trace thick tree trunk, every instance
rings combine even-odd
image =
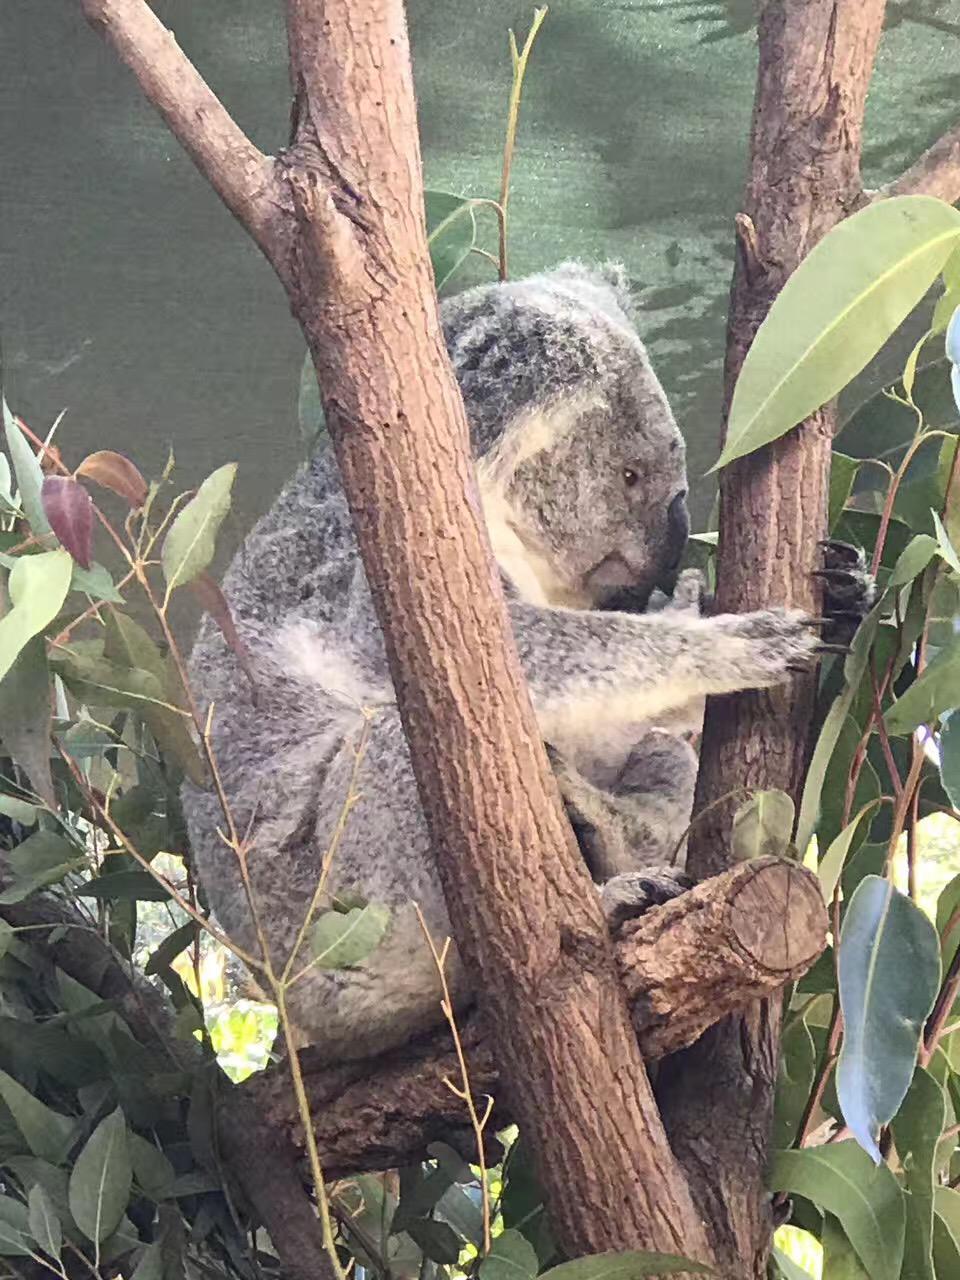
[[[464,411],[441,337],[426,238],[412,78],[402,0],[287,0],[287,21],[295,99],[293,144],[271,172],[250,144],[240,147],[235,171],[222,144],[233,123],[142,0],[79,0],[86,15],[115,46],[218,191],[259,243],[284,283],[310,348],[324,393],[324,406],[389,659],[400,711],[459,949],[473,971],[498,1048],[508,1100],[532,1147],[560,1246],[572,1255],[634,1246],[710,1259],[704,1227],[668,1144],[639,1051],[600,908],[561,808],[510,634],[473,476]]]
[[[743,214],[738,217],[738,255],[733,282],[725,376],[725,409],[747,349],[772,302],[795,267],[823,235],[855,207],[861,193],[860,164],[864,106],[884,13],[884,0],[768,0],[760,19],[758,80]],[[779,1049],[780,1002],[773,998],[715,1028],[673,1064],[661,1100],[672,1143],[687,1170],[733,1280],[765,1276],[771,1225],[764,1177]],[[812,570],[818,565],[817,540],[824,536],[834,412],[829,406],[777,443],[730,466],[722,475],[717,609],[734,613],[783,603],[819,612]],[[798,677],[788,687],[712,701],[707,711],[695,812],[737,787],[782,788],[797,798],[807,760],[815,679]],[[718,805],[693,831],[687,863],[697,876],[713,875],[727,866],[731,805]]]

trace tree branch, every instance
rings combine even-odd
[[[751,135],[750,164],[740,223],[741,248],[734,273],[727,339],[724,406],[728,409],[741,363],[774,298],[804,256],[853,207],[860,190],[861,141],[864,107],[885,8],[884,0],[767,0],[760,17],[758,78]],[[772,1226],[765,1177],[779,1050],[780,1009],[771,999],[711,1030],[698,1045],[661,1069],[658,1096],[673,1148],[685,1167],[730,1277],[758,1280],[765,1275]],[[834,413],[828,406],[782,439],[726,468],[722,474],[717,609],[731,613],[784,604],[821,613],[811,573],[819,564],[817,540],[824,536]],[[708,700],[695,811],[709,810],[691,835],[687,864],[696,876],[715,874],[727,865],[732,805],[717,802],[738,787],[754,790],[780,788],[797,797],[806,768],[816,680],[808,675],[774,690]]]
[[[693,1043],[709,1025],[804,974],[826,943],[827,915],[818,881],[797,863],[765,858],[739,865],[624,927],[616,946],[617,963],[645,1060],[656,1060]],[[444,1082],[457,1077],[457,1064],[448,1033],[439,1031],[377,1062],[311,1071],[309,1049],[300,1055],[308,1084],[316,1135],[328,1171],[335,1176],[407,1164],[422,1157],[430,1141],[444,1140],[470,1158],[474,1140],[463,1103]],[[510,1114],[497,1073],[497,1054],[480,1018],[472,1014],[459,1029],[468,1055],[473,1092],[495,1096],[498,1105],[490,1132],[508,1122]],[[298,1117],[284,1071],[254,1077],[245,1085],[263,1122],[302,1141]]]
[[[960,197],[960,124],[942,136],[896,179],[871,195],[872,199],[891,196],[923,194],[936,197],[953,205]]]
[[[286,236],[284,224],[290,217],[282,208],[283,191],[274,174],[274,161],[255,148],[180,48],[173,34],[167,29],[144,0],[78,0],[87,20],[100,32],[136,78],[144,94],[223,201],[270,259]]]

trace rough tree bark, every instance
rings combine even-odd
[[[885,0],[772,0],[763,7],[759,28],[759,65],[746,189],[737,225],[738,250],[728,323],[724,417],[728,411],[736,378],[753,337],[788,276],[823,235],[862,202],[861,141],[865,103],[884,15]],[[716,1250],[736,1277],[764,1277],[772,1225],[764,1179],[779,1051],[780,1001],[776,996],[710,1030],[700,1043],[672,1063],[660,1100],[674,1149],[683,1163],[713,1231]],[[738,612],[781,603],[819,612],[813,569],[819,566],[817,540],[825,536],[831,443],[837,418],[829,405],[781,441],[732,465],[722,474],[717,609]],[[799,677],[784,688],[711,701],[707,711],[695,812],[737,787],[783,789],[798,799],[809,751],[815,678]],[[731,807],[720,803],[697,826],[690,842],[688,865],[696,876],[714,875],[728,863]],[[894,187],[956,197],[957,140],[944,138]]]

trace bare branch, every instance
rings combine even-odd
[[[217,193],[271,261],[276,262],[285,219],[272,159],[259,151],[241,130],[145,0],[80,0],[81,9],[91,25],[100,32],[135,76],[143,92]]]
[[[873,194],[873,198],[919,194],[933,196],[952,204],[960,198],[960,123],[942,136],[896,179]]]

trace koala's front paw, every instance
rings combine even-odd
[[[864,552],[861,548],[836,540],[825,540],[819,544],[823,550],[824,567],[813,572],[824,581],[824,614],[822,638],[827,645],[849,646],[860,623],[875,603],[877,591],[875,579],[868,569]]]
[[[704,576],[700,570],[695,568],[687,568],[680,573],[671,597],[664,606],[664,613],[689,612],[699,616],[703,611],[703,601],[706,595],[706,586]]]
[[[617,932],[627,920],[645,914],[648,910],[662,905],[692,888],[694,880],[682,870],[667,866],[657,866],[637,872],[628,872],[615,876],[601,887],[601,904],[610,932]]]
[[[776,608],[744,614],[730,615],[716,619],[716,623],[726,635],[739,641],[743,675],[742,688],[759,688],[779,683],[787,679],[790,672],[810,670],[820,646],[820,622],[799,611]]]

